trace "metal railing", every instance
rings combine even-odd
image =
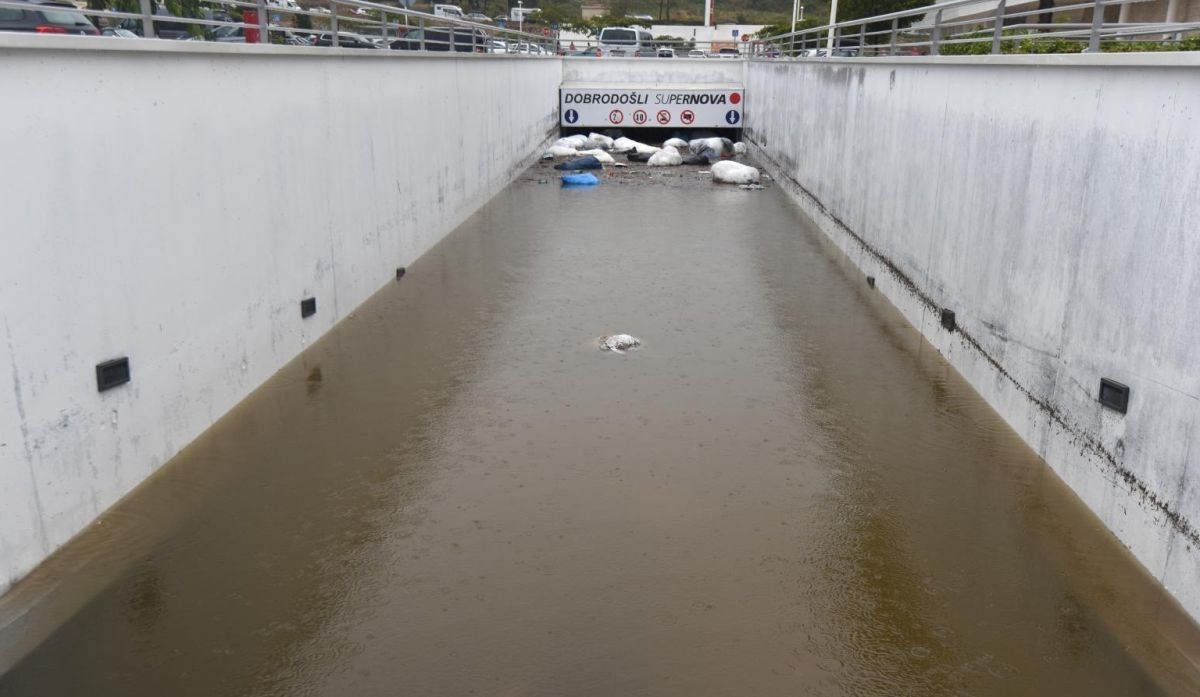
[[[126,30],[144,38],[209,41],[228,43],[273,43],[297,46],[321,46],[349,48],[544,56],[555,55],[554,39],[545,35],[443,16],[362,0],[320,0],[320,4],[306,9],[299,7],[293,0],[276,2],[265,0],[217,0],[199,17],[169,15],[151,0],[138,0],[138,12],[110,10],[72,9],[68,11],[90,18],[100,33]],[[12,0],[0,0],[0,7],[35,11],[45,7]]]
[[[870,17],[844,21],[763,38],[754,42],[750,52],[754,59],[1018,53],[1052,53],[1145,50],[1200,50],[1200,22],[1123,22],[1124,6],[1147,3],[1153,0],[1087,0],[1045,8],[1019,9],[1030,1],[990,0],[952,0],[942,3]],[[1115,22],[1105,16],[1116,14]]]
[[[317,4],[302,9],[294,0],[211,0],[200,17],[172,16],[153,0],[124,0],[124,4],[137,6],[137,11],[58,8],[90,18],[101,33],[148,38],[229,43],[266,43],[302,46],[409,51],[547,56],[738,59],[748,57],[751,45],[740,40],[712,41],[658,39],[633,46],[601,45],[596,38],[552,32],[547,27],[540,33],[421,12],[365,0],[317,0]],[[38,7],[18,0],[0,0],[0,8],[34,10]]]

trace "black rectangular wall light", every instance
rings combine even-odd
[[[316,313],[316,297],[303,299],[301,302],[301,318],[308,318]]]
[[[101,363],[96,366],[97,391],[103,392],[126,383],[130,381],[131,377],[129,360],[126,356]]]
[[[1102,378],[1100,383],[1099,400],[1102,405],[1123,414],[1127,411],[1130,389],[1128,386],[1107,378]]]

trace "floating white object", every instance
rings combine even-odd
[[[574,136],[560,137],[553,145],[560,145],[577,149],[583,148],[588,140],[587,136],[579,135],[572,135]]]
[[[742,142],[734,142],[734,150],[736,154],[745,154],[746,150],[747,150],[746,145]]]
[[[615,164],[614,158],[607,152],[601,149],[594,149],[592,150],[581,150],[578,154],[582,156],[589,155],[596,157],[602,164]]]
[[[546,154],[552,157],[572,157],[577,156],[581,153],[573,147],[557,144],[550,146]]]
[[[616,334],[600,338],[600,349],[606,351],[611,351],[615,353],[622,354],[627,350],[634,348],[639,347],[641,343],[640,339],[628,334]]]
[[[688,143],[682,139],[678,138],[671,138],[664,142],[664,147],[670,146],[676,148],[677,150],[681,148],[687,147]]]
[[[676,166],[682,164],[682,157],[674,146],[668,146],[651,155],[647,163],[650,166]]]
[[[723,160],[713,164],[711,170],[714,181],[743,185],[758,183],[761,174],[756,168],[729,160]]]
[[[598,144],[599,149],[608,150],[613,149],[614,139],[610,137],[597,133],[588,133],[587,140]]]
[[[613,146],[614,152],[623,152],[634,151],[644,154],[651,154],[661,149],[654,146],[650,146],[628,138],[623,137],[615,140]]]

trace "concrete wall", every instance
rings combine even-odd
[[[329,329],[511,180],[556,129],[561,60],[511,56],[420,56],[382,52],[0,35],[0,83],[5,127],[0,129],[0,210],[4,210],[0,259],[0,592],[123,496],[306,346]],[[129,356],[133,382],[99,394],[94,365],[117,356]],[[301,320],[300,300],[316,296],[317,315]]]
[[[567,58],[563,60],[562,82],[574,84],[613,84],[649,86],[666,86],[708,84],[723,84],[742,85],[745,75],[745,62],[740,60],[714,59],[577,58]]]
[[[864,272],[878,278],[878,287],[1083,499],[1193,616],[1200,617],[1200,433],[1200,233],[1200,54],[1028,57],[753,63],[748,67],[746,134],[803,208]],[[1100,378],[1109,377],[1133,388],[1127,415],[1101,407],[1097,400]],[[953,309],[961,331],[947,332],[938,322],[940,307]]]

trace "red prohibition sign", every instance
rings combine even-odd
[[[689,125],[693,122],[695,117],[694,113],[690,110],[684,110],[681,114],[681,120],[685,125]]]
[[[614,124],[620,124],[623,120],[624,116],[622,111],[615,109],[610,112],[609,117],[610,122]]]
[[[639,125],[646,123],[648,117],[646,111],[639,109],[632,113],[632,118],[635,123]]]
[[[671,115],[669,111],[664,109],[657,112],[656,117],[659,124],[668,124],[671,119]]]

